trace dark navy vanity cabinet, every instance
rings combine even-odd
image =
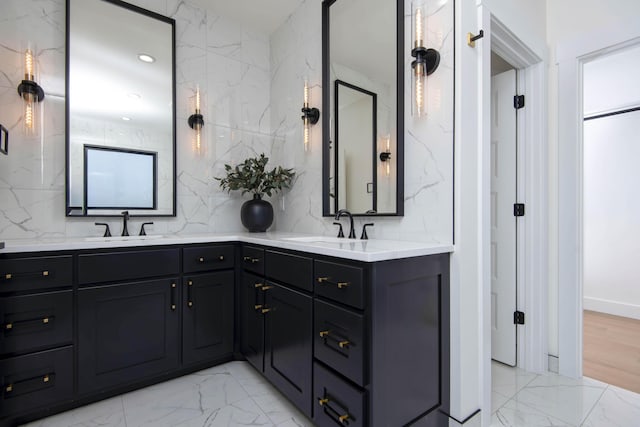
[[[0,255],[0,387],[0,425],[15,425],[235,359],[246,359],[319,427],[350,426],[393,427],[408,425],[448,426],[449,389],[449,253],[376,262],[363,262],[253,244],[231,242],[206,244],[152,246]]]

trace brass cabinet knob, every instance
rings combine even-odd
[[[172,283],[171,286],[171,288],[176,288],[176,284],[174,283]]]
[[[188,286],[192,286],[193,285],[193,281],[191,280],[188,281]]]
[[[8,323],[5,325],[5,329],[7,330],[11,330],[13,328],[13,324],[12,323]]]
[[[340,348],[345,348],[350,344],[348,340],[347,342],[346,340],[344,341],[340,341],[338,344]]]
[[[192,307],[193,306],[193,302],[192,301],[188,301],[187,305],[189,306],[187,307]]]
[[[47,317],[46,317],[42,319],[43,324],[48,324],[50,319]]]
[[[49,276],[49,271],[46,271],[46,270],[42,272],[42,276],[46,277]]]
[[[14,385],[10,384],[8,385],[7,385],[5,389],[7,393],[8,392],[12,392],[13,388],[13,386]]]
[[[176,305],[174,304],[171,305],[171,310],[176,310]]]
[[[219,258],[220,261],[223,261],[225,259],[223,255],[220,255]]]
[[[7,273],[5,276],[5,279],[8,280],[12,279],[12,275],[11,273]]]
[[[45,375],[43,378],[43,382],[47,383],[47,381],[48,383],[50,379],[49,375]]]

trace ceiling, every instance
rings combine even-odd
[[[285,21],[304,0],[200,0],[203,5],[216,12],[221,16],[228,17],[235,21],[246,25],[250,28],[256,29],[271,34],[285,22]],[[313,1],[321,1],[319,0],[310,0]]]

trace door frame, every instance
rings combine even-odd
[[[621,48],[640,43],[640,28],[630,20],[610,27],[594,31],[569,42],[558,45],[556,51],[558,74],[558,161],[559,167],[558,180],[558,306],[563,308],[558,313],[558,334],[559,374],[576,378],[582,377],[583,357],[583,220],[583,114],[582,108],[583,88],[582,65],[588,61]]]
[[[526,215],[518,220],[517,289],[518,296],[517,307],[525,312],[526,324],[519,327],[517,342],[517,366],[528,371],[546,372],[548,368],[547,291],[547,236],[548,232],[547,185],[547,108],[546,51],[537,53],[492,14],[488,6],[480,4],[478,8],[478,26],[484,29],[485,40],[477,44],[479,85],[478,114],[480,152],[479,167],[481,218],[481,249],[482,293],[481,297],[482,329],[481,367],[483,399],[482,403],[483,425],[489,425],[491,414],[491,348],[490,213],[491,71],[490,55],[492,50],[516,68],[518,75],[518,92],[526,96],[525,108],[518,111],[518,203],[526,203]]]

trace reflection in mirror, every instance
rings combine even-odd
[[[147,216],[175,216],[175,41],[174,20],[117,0],[67,0],[67,216],[119,215],[123,208],[129,209],[132,215]],[[96,170],[97,161],[105,163]],[[109,173],[116,179],[106,178]]]
[[[323,109],[330,113],[323,116],[323,215],[329,216],[344,207],[356,215],[403,215],[404,159],[404,108],[403,50],[404,30],[404,0],[324,0],[323,5],[323,89]],[[357,102],[361,103],[361,107],[355,108]]]
[[[377,193],[376,188],[377,174],[373,173],[376,169],[376,134],[377,98],[376,94],[342,81],[335,79],[335,125],[336,133],[334,142],[331,148],[334,153],[334,162],[337,166],[333,170],[337,172],[332,179],[335,184],[333,195],[336,203],[335,211],[346,209],[352,212],[377,212]]]

